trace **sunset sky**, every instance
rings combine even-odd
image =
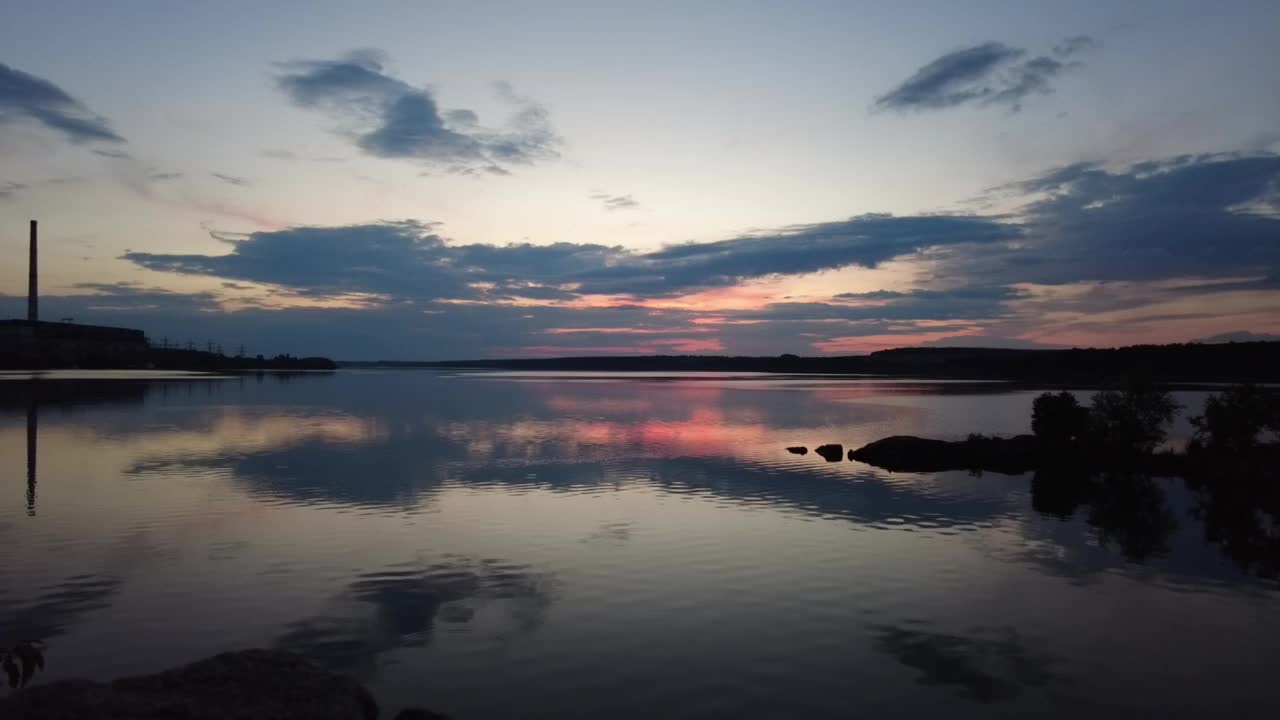
[[[1280,2],[1059,2],[479,2],[475,3],[229,2],[10,3],[0,34],[0,318],[25,315],[27,220],[41,221],[42,318],[142,328],[154,339],[350,359],[434,359],[597,354],[854,354],[908,345],[1102,346],[1280,334]]]

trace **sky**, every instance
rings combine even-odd
[[[417,2],[50,2],[9,4],[0,14],[0,318],[25,316],[27,221],[40,220],[42,319],[138,327],[155,341],[361,360],[644,354],[858,354],[902,346],[1096,347],[1280,335],[1280,2],[1124,2]]]

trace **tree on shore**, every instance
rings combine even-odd
[[[1114,458],[1149,454],[1165,441],[1168,426],[1180,408],[1167,391],[1146,384],[1136,384],[1126,389],[1102,391],[1094,394],[1089,407],[1082,406],[1073,394],[1065,391],[1056,394],[1043,393],[1033,401],[1032,431],[1044,446],[1058,451],[1081,450]]]
[[[1031,425],[1033,434],[1044,444],[1059,449],[1074,446],[1084,439],[1088,430],[1089,410],[1081,406],[1071,392],[1063,391],[1056,394],[1044,393],[1034,399]]]
[[[1196,447],[1218,452],[1245,452],[1253,449],[1265,433],[1280,434],[1280,397],[1270,390],[1253,385],[1238,385],[1206,398],[1203,414],[1189,419],[1195,428]]]
[[[1181,408],[1168,391],[1145,384],[1136,384],[1122,391],[1111,390],[1098,392],[1092,397],[1089,415],[1089,443],[1092,448],[1106,455],[1114,457],[1150,454],[1166,440],[1168,426]]]

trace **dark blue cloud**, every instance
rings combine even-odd
[[[631,195],[611,195],[607,193],[597,192],[589,196],[591,199],[600,201],[605,210],[611,211],[635,209],[639,207],[639,202],[634,199]]]
[[[983,104],[1001,104],[1008,105],[1016,111],[1021,109],[1021,103],[1024,98],[1034,94],[1046,95],[1052,92],[1051,80],[1060,74],[1068,66],[1047,56],[1040,56],[1014,66],[1008,70],[1002,84],[995,93],[982,100]]]
[[[1008,313],[1006,303],[1019,297],[1023,294],[1014,288],[1004,286],[986,287],[973,286],[942,290],[878,291],[859,293],[844,293],[834,296],[831,302],[790,302],[774,303],[759,311],[732,311],[724,314],[730,319],[774,322],[783,321],[822,323],[838,320],[860,323],[883,322],[886,328],[891,323],[922,321],[964,321],[996,319]],[[885,332],[883,327],[877,331]]]
[[[219,181],[232,185],[241,187],[248,186],[250,183],[246,178],[215,172],[209,174]]]
[[[881,108],[897,109],[944,108],[988,96],[993,91],[982,84],[1000,66],[1022,56],[1026,52],[994,41],[951,52],[940,57],[923,66],[899,86],[876,99],[876,105]]]
[[[1080,35],[1067,38],[1054,46],[1053,50],[1053,54],[1059,57],[1065,58],[1070,57],[1085,51],[1098,47],[1098,43],[1096,39],[1087,35]]]
[[[84,104],[51,82],[0,63],[0,124],[20,118],[33,120],[59,132],[72,143],[98,142],[123,143],[124,139],[113,131],[106,120],[90,111]]]
[[[943,109],[967,104],[1007,106],[1016,111],[1027,96],[1052,93],[1052,80],[1071,66],[1048,56],[1038,56],[1026,59],[1027,51],[997,42],[988,42],[948,53],[923,66],[904,82],[875,100],[874,109],[903,111]],[[1064,58],[1075,55],[1093,46],[1091,39],[1081,36],[1068,39],[1055,48],[1055,53]]]
[[[973,276],[1006,278],[1010,282],[1038,282],[1059,283],[1086,280],[1149,280],[1178,277],[1275,276],[1280,263],[1280,155],[1201,155],[1140,163],[1124,169],[1108,169],[1096,164],[1072,164],[1010,187],[1015,192],[1039,195],[1021,211],[1028,228],[1027,242],[1015,250],[993,248],[989,255],[972,254],[966,258],[955,257],[950,269]]]
[[[344,131],[363,152],[377,157],[407,159],[466,168],[497,169],[501,174],[503,164],[525,164],[558,157],[559,139],[551,129],[544,109],[525,98],[518,97],[503,85],[500,95],[517,107],[504,130],[487,130],[481,127],[476,112],[465,109],[441,110],[430,90],[414,87],[384,72],[384,57],[375,51],[359,51],[337,60],[297,61],[284,64],[277,80],[279,88],[299,107],[326,112],[344,122]]]
[[[534,245],[526,243],[502,245],[474,244],[457,246],[450,249],[456,259],[455,266],[483,280],[514,280],[567,281],[606,266],[625,261],[632,254],[618,246],[559,242],[548,245]]]
[[[233,244],[232,254],[218,256],[127,253],[124,258],[152,270],[270,283],[313,294],[374,293],[398,297],[472,299],[483,297],[483,284],[500,284],[511,290],[538,285],[543,296],[556,294],[547,288],[573,287],[580,293],[668,295],[701,288],[726,286],[751,278],[805,273],[857,265],[868,267],[931,247],[1014,240],[1022,231],[1015,225],[973,216],[916,216],[868,215],[844,221],[791,227],[780,231],[715,242],[678,245],[643,254],[596,244],[557,243],[550,245],[448,245],[423,223],[403,222],[332,228],[296,228],[284,231],[255,233]]]
[[[222,256],[127,253],[124,258],[151,270],[275,284],[308,294],[321,295],[368,293],[413,297],[469,298],[476,294],[466,286],[467,273],[454,268],[445,242],[431,231],[427,224],[404,222],[344,227],[319,228],[301,227],[283,231],[254,233],[241,240],[232,240],[232,253]]]
[[[1022,231],[1018,226],[990,218],[960,215],[903,216],[871,214],[834,222],[794,226],[775,231],[714,242],[674,245],[649,253],[629,256],[613,265],[580,275],[583,292],[661,294],[697,287],[715,287],[735,284],[743,280],[774,275],[791,275],[855,266],[873,268],[883,262],[931,248],[947,246],[998,243],[1018,239]]]
[[[64,185],[80,182],[82,178],[73,176],[69,177],[56,177],[36,181],[22,182],[0,182],[0,201],[7,200],[19,194],[45,187]]]

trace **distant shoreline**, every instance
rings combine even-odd
[[[1092,385],[1126,381],[1138,377],[1164,382],[1203,383],[1280,382],[1280,341],[1216,344],[1180,344],[1135,346],[1112,349],[1033,350],[978,348],[904,348],[881,351],[862,356],[804,357],[793,355],[765,357],[737,356],[600,356],[437,361],[338,361],[339,368],[431,368],[469,370],[621,372],[742,372],[803,375],[864,376],[873,378],[934,379]]]

